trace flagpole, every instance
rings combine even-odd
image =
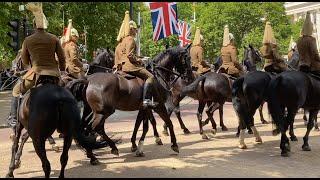
[[[195,5],[196,5],[194,1],[193,3],[193,22],[195,23],[196,22],[196,18]]]
[[[140,36],[141,30],[140,25],[141,27],[141,23],[140,20],[141,22],[140,11],[140,6],[138,9],[138,27],[137,42],[137,53],[139,57],[140,55],[140,45],[141,47],[140,40]]]

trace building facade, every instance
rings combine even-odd
[[[319,52],[320,44],[319,45],[320,36],[320,2],[285,2],[284,5],[286,10],[286,14],[291,17],[292,22],[295,22],[299,20],[300,19],[304,19],[307,11],[310,11],[310,16],[314,26],[314,30],[313,34],[317,41],[317,47]]]

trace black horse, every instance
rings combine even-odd
[[[94,137],[82,135],[80,112],[77,106],[77,103],[73,96],[69,91],[62,87],[46,82],[47,78],[45,76],[41,76],[39,81],[43,80],[40,86],[32,89],[26,94],[21,103],[19,110],[19,120],[16,128],[14,140],[12,147],[12,152],[11,161],[7,177],[13,177],[13,171],[17,166],[16,161],[21,161],[16,156],[19,141],[23,128],[27,129],[28,134],[23,137],[20,149],[22,150],[23,145],[30,135],[36,152],[41,160],[46,179],[50,176],[51,167],[46,155],[45,144],[45,140],[52,135],[55,130],[62,133],[64,138],[64,142],[63,151],[60,159],[61,167],[60,178],[64,178],[64,170],[68,160],[68,151],[71,145],[73,137],[78,145],[86,150],[87,156],[91,158],[91,161],[97,160],[93,156],[92,150],[99,148],[106,147],[106,142],[97,143]]]
[[[99,50],[96,57],[89,65],[88,75],[99,72],[112,72],[112,70],[114,63],[114,52],[108,48],[106,49],[99,49]]]
[[[233,106],[237,115],[239,119],[239,124],[238,131],[240,143],[239,147],[245,150],[246,146],[244,140],[244,130],[247,128],[251,128],[256,138],[256,141],[260,143],[262,142],[261,138],[259,134],[254,126],[254,119],[253,117],[257,109],[266,101],[267,101],[267,97],[266,90],[272,77],[270,74],[262,71],[253,71],[235,80],[232,86],[232,100]]]
[[[281,141],[280,145],[281,151],[281,156],[289,156],[290,148],[290,144],[288,139],[286,133],[288,126],[293,124],[295,116],[299,108],[303,108],[309,111],[309,119],[307,127],[307,131],[304,137],[303,136],[304,143],[302,147],[303,151],[310,151],[311,149],[308,143],[309,134],[314,125],[314,122],[317,117],[318,112],[320,108],[320,80],[315,78],[311,75],[300,71],[290,71],[282,73],[273,80],[270,83],[268,90],[269,97],[268,106],[269,112],[274,122],[280,130],[281,134]],[[287,109],[287,113],[285,113],[285,109]]]

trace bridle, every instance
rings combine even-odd
[[[178,72],[174,70],[171,70],[167,68],[160,66],[157,64],[153,62],[151,62],[151,71],[155,76],[158,80],[159,78],[165,83],[166,87],[164,85],[164,87],[167,91],[171,91],[173,88],[173,86],[177,80],[181,77],[182,78],[186,78],[187,76],[187,70],[183,73]],[[172,80],[168,82],[158,71],[155,71],[155,69],[159,69],[167,72],[171,74],[175,75],[175,78]],[[186,63],[184,59],[182,62],[183,67]]]

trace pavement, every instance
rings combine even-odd
[[[191,132],[189,135],[184,135],[179,125],[175,114],[171,116],[180,151],[179,155],[171,150],[170,138],[161,134],[163,122],[156,113],[155,116],[158,130],[161,135],[163,146],[156,145],[151,126],[149,128],[144,148],[145,157],[137,157],[130,151],[131,145],[130,140],[137,112],[130,112],[122,113],[118,111],[106,121],[105,127],[108,134],[112,133],[117,137],[122,137],[122,143],[117,146],[120,153],[119,157],[110,154],[110,148],[104,148],[95,151],[101,164],[94,166],[90,165],[89,160],[80,149],[73,144],[69,151],[69,160],[65,172],[65,177],[74,178],[74,177],[87,178],[111,178],[130,177],[135,178],[144,177],[163,178],[170,177],[182,178],[191,177],[271,177],[299,177],[304,178],[309,177],[320,178],[319,166],[320,158],[320,144],[319,131],[311,130],[309,142],[312,151],[308,152],[302,151],[301,147],[303,143],[302,137],[304,136],[306,129],[303,123],[302,114],[297,114],[294,126],[294,132],[298,138],[298,142],[291,142],[291,156],[286,158],[280,156],[280,135],[273,137],[271,132],[272,128],[271,124],[261,124],[258,112],[255,116],[255,121],[257,129],[260,133],[263,143],[261,144],[256,144],[253,135],[246,134],[245,142],[249,148],[244,150],[238,148],[238,140],[235,136],[238,121],[231,103],[226,103],[224,107],[224,121],[229,130],[223,132],[219,126],[217,134],[208,140],[203,140],[199,134],[199,129],[196,116],[197,102],[186,98],[181,104],[181,112],[183,120]],[[25,146],[23,151],[21,167],[14,172],[15,177],[34,178],[44,177],[41,162],[35,152],[30,139],[29,139]],[[5,177],[9,165],[11,148],[12,142],[9,140],[10,128],[0,129],[0,177]],[[61,154],[53,151],[47,142],[46,146],[48,158],[51,164],[51,177],[58,177],[60,172],[60,163],[59,159]],[[58,138],[58,134],[54,132],[54,137],[59,147],[63,147],[63,140]],[[270,121],[265,104],[263,112],[267,121]],[[214,117],[217,124],[219,124],[218,112],[215,112]],[[208,132],[211,128],[210,124],[203,128]],[[141,126],[137,137],[139,138],[142,132]]]

